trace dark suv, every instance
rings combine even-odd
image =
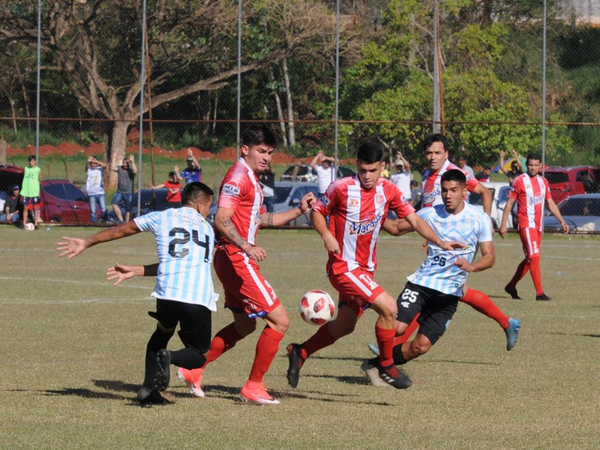
[[[573,195],[598,192],[600,180],[600,168],[593,166],[570,166],[568,167],[551,167],[546,169],[544,177],[548,180],[553,200],[558,204],[562,200]]]

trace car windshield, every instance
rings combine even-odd
[[[498,195],[498,202],[500,203],[507,202],[509,194],[511,190],[512,189],[508,186],[501,188]]]
[[[600,198],[595,198],[591,199],[587,198],[569,198],[560,204],[559,209],[563,216],[600,216]]]
[[[483,205],[482,199],[481,195],[480,195],[476,193],[472,192],[469,194],[469,198],[468,202],[473,205]],[[493,199],[495,190],[494,188],[488,188],[491,193],[492,197]]]
[[[288,197],[291,191],[291,186],[275,186],[275,194],[274,192],[275,197],[274,202],[277,203],[281,203],[285,201]]]
[[[53,196],[64,200],[77,201],[86,201],[86,196],[80,189],[73,185],[64,183],[56,184],[47,185],[43,187],[44,191]]]
[[[545,177],[548,181],[551,184],[568,183],[569,181],[568,174],[565,172],[545,172]]]
[[[284,175],[287,175],[292,176],[297,169],[296,175],[298,176],[305,175],[309,172],[308,171],[309,166],[290,166],[292,167],[288,167],[284,173]]]

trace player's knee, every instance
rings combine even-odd
[[[404,334],[408,327],[408,324],[407,324],[403,322],[395,321],[395,331],[397,336]]]
[[[280,333],[285,334],[289,328],[290,324],[290,322],[289,318],[286,313],[286,315],[280,317],[270,325],[271,327]]]
[[[425,338],[422,336],[418,339],[414,340],[411,344],[411,353],[418,356],[426,354],[430,349],[432,345],[429,339]]]

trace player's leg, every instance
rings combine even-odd
[[[34,204],[34,225],[37,229],[40,219],[40,212],[39,197],[38,199],[38,203]]]
[[[119,206],[124,197],[124,196],[121,192],[117,191],[113,196],[111,203],[111,206],[118,220],[118,221],[123,222],[123,217],[120,206]]]
[[[547,301],[551,299],[544,293],[542,285],[540,264],[541,256],[541,240],[542,236],[540,231],[532,229],[530,232],[532,243],[532,253],[530,256],[531,275],[536,292],[536,300]]]
[[[505,287],[505,291],[510,294],[513,299],[521,299],[518,294],[516,287],[517,283],[527,274],[530,269],[530,258],[534,253],[533,249],[534,249],[530,228],[519,228],[519,234],[521,241],[525,258],[519,265],[513,277]]]

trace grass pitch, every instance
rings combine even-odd
[[[354,333],[315,355],[303,367],[298,389],[287,386],[285,344],[306,340],[317,329],[301,321],[296,304],[306,290],[319,288],[335,294],[324,274],[326,254],[315,231],[262,231],[258,241],[269,253],[261,267],[290,313],[292,325],[265,381],[282,405],[270,407],[251,406],[238,401],[239,390],[248,376],[258,332],[244,340],[205,370],[205,399],[193,399],[174,376],[166,395],[174,404],[162,407],[140,408],[133,399],[142,379],[145,345],[156,324],[145,312],[154,308],[150,294],[154,280],[137,278],[115,288],[105,280],[105,269],[114,263],[150,263],[156,260],[153,238],[149,233],[92,248],[73,260],[58,259],[54,247],[62,235],[85,237],[94,229],[54,229],[31,232],[0,226],[0,336],[2,360],[0,367],[0,448],[114,449],[119,448],[212,448],[226,449],[281,448],[460,448],[485,449],[489,448],[592,449],[600,442],[599,411],[600,295],[598,291],[600,239],[547,236],[543,242],[542,273],[545,290],[554,300],[537,303],[529,274],[518,286],[524,300],[510,300],[503,290],[523,254],[517,236],[496,240],[497,263],[493,269],[469,276],[469,285],[488,293],[503,311],[524,321],[519,342],[514,350],[507,353],[504,333],[496,323],[461,303],[448,332],[428,354],[404,367],[415,383],[408,391],[371,387],[358,371],[362,359],[370,356],[365,344],[374,341],[375,312],[366,312]],[[422,262],[421,239],[413,235],[400,238],[380,237],[377,279],[394,297],[400,292],[408,275]],[[213,317],[214,333],[230,321],[230,312],[221,308]],[[176,336],[169,346],[177,349],[181,344]]]

